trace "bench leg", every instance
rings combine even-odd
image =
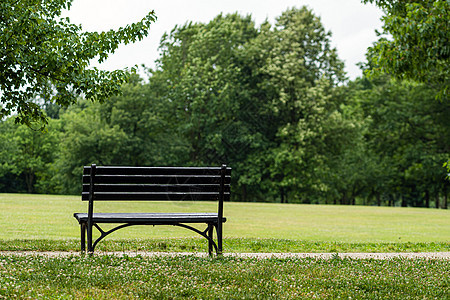
[[[213,239],[214,225],[212,224],[208,224],[208,236],[211,240],[208,240],[208,252],[210,256],[212,256],[213,246],[212,241],[210,241]]]
[[[216,232],[217,230],[217,244],[218,248],[217,255],[222,255],[222,223],[219,222],[217,225]]]
[[[86,222],[85,224],[84,222],[80,224],[81,232],[81,250],[83,253],[86,249]]]
[[[92,234],[93,229],[92,222],[90,225],[88,221],[87,226],[87,249],[88,253],[92,253],[93,251],[93,239],[92,241],[93,232]]]

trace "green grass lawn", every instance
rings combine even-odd
[[[80,256],[51,258],[40,256],[0,256],[0,299],[180,299],[450,299],[450,264],[446,260],[409,259],[373,260],[358,260],[334,258],[329,260],[319,259],[252,259],[224,258],[214,259],[189,256],[173,257],[152,257]]]
[[[224,236],[230,238],[243,238],[282,239],[329,242],[366,243],[429,242],[450,242],[450,211],[432,209],[353,206],[313,205],[254,203],[243,203],[227,202],[224,208],[224,213],[228,220],[224,226]],[[18,194],[0,194],[0,240],[25,239],[77,239],[79,235],[79,225],[73,217],[73,212],[87,212],[87,203],[81,201],[79,196],[38,195]],[[216,204],[209,202],[97,202],[95,208],[96,212],[149,212],[214,211]],[[197,236],[196,234],[184,229],[168,226],[136,226],[115,232],[107,239],[137,239],[183,237]]]
[[[365,259],[357,260],[336,258],[328,259],[243,259],[234,257],[200,258],[192,256],[168,257],[122,257],[106,255],[57,257],[33,255],[18,256],[0,253],[0,299],[133,299],[296,299],[450,299],[450,265],[447,260],[431,259],[395,259],[383,260]],[[450,212],[443,210],[403,208],[245,203],[225,203],[225,214],[228,220],[224,227],[225,235],[224,244],[225,252],[383,252],[450,251]],[[0,194],[0,250],[73,251],[79,248],[79,226],[72,216],[74,212],[86,212],[86,205],[79,197],[66,196]],[[206,252],[206,241],[187,230],[174,227],[156,226],[137,226],[118,231],[99,244],[97,251],[173,251]],[[124,210],[121,203],[98,203],[95,210],[106,212],[149,212],[214,211],[215,203],[204,202],[186,203],[154,202],[126,203],[131,206]]]

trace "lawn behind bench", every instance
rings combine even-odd
[[[243,203],[227,202],[224,206],[224,214],[228,220],[224,227],[224,238],[279,239],[309,241],[355,243],[423,243],[437,242],[446,243],[450,242],[450,211],[431,209],[350,206],[278,204],[268,203]],[[79,238],[79,225],[73,217],[73,212],[86,212],[86,202],[82,202],[79,196],[12,194],[0,194],[0,240],[30,239],[62,240]],[[215,211],[216,203],[199,201],[175,203],[167,202],[133,202],[126,205],[115,203],[96,203],[96,212],[156,212],[201,211]],[[169,226],[135,226],[130,228],[122,229],[108,237],[107,240],[122,239],[154,239],[181,237],[192,237],[196,234],[181,228]]]
[[[228,257],[202,258],[191,256],[167,257],[116,256],[112,255],[55,257],[35,255],[17,256],[0,252],[0,272],[6,276],[0,276],[0,298],[66,299],[124,299],[137,298],[160,299],[208,299],[212,298],[227,299],[338,299],[448,299],[450,294],[448,275],[450,271],[448,261],[431,259],[393,259],[389,260],[357,259],[342,259],[337,256],[330,259],[245,259]],[[225,214],[228,219],[225,228],[224,252],[339,252],[449,251],[449,212],[444,210],[360,207],[291,205],[247,203],[225,203]],[[28,250],[65,251],[78,249],[79,226],[72,216],[73,212],[84,212],[86,208],[78,196],[14,195],[0,194],[0,250]],[[206,252],[205,243],[198,238],[189,238],[191,232],[173,227],[142,227],[123,229],[99,244],[99,250],[116,251],[126,250]],[[181,204],[159,203],[137,204],[132,208],[147,211],[177,211]],[[212,203],[199,202],[194,204],[212,208]],[[188,208],[193,204],[182,204]]]

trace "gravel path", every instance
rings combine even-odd
[[[227,257],[254,258],[259,258],[263,259],[272,258],[312,258],[331,259],[337,257],[341,258],[364,259],[388,259],[397,258],[416,259],[421,258],[450,260],[450,252],[422,252],[420,253],[224,253],[223,255]],[[177,256],[185,256],[208,257],[208,253],[176,252],[96,252],[95,255],[113,255],[122,256],[126,255],[131,257],[140,255],[145,257],[164,256],[174,257]],[[26,251],[0,251],[0,255],[13,255],[24,256],[33,255],[38,256],[57,257],[78,256],[82,254],[79,252],[60,252],[56,251],[48,252]]]

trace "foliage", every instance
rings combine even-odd
[[[415,260],[396,259],[388,260],[357,260],[334,258],[329,260],[321,259],[249,259],[231,258],[207,259],[190,256],[145,258],[140,256],[132,257],[126,256],[60,257],[30,256],[0,256],[0,270],[5,276],[0,277],[0,296],[7,298],[27,298],[44,299],[56,297],[72,298],[119,299],[135,298],[168,299],[178,298],[197,299],[215,298],[228,299],[232,298],[321,299],[353,298],[360,299],[387,298],[393,299],[418,298],[431,298],[444,299],[450,294],[448,283],[449,263],[444,260],[423,259]]]
[[[447,159],[450,140],[448,117],[450,110],[448,102],[439,103],[433,100],[436,91],[424,85],[405,81],[395,81],[386,76],[382,76],[371,80],[365,78],[354,83],[360,86],[353,90],[356,94],[351,105],[362,109],[363,115],[369,121],[366,134],[367,144],[378,161],[376,169],[383,169],[382,173],[375,173],[377,178],[376,183],[373,187],[374,196],[380,193],[389,198],[401,197],[401,206],[430,206],[430,196],[441,193],[445,195],[448,187],[445,170],[442,165]],[[435,205],[439,206],[438,199]]]
[[[395,1],[391,0],[362,0],[366,3],[369,2],[374,3],[384,10],[385,15],[382,19],[384,23],[382,32],[392,38],[383,37],[370,48],[367,55],[370,64],[377,70],[389,73],[399,78],[411,79],[428,84],[439,91],[439,97],[448,100],[448,89],[450,82],[450,72],[448,66],[450,62],[450,47],[449,43],[450,33],[448,29],[450,25],[450,19],[448,13],[450,9],[450,2],[446,0]]]
[[[259,43],[260,51],[266,50],[266,60],[260,71],[264,77],[261,84],[266,92],[266,101],[272,104],[270,108],[274,115],[274,123],[277,132],[273,138],[275,144],[269,153],[266,169],[268,179],[272,189],[280,190],[282,199],[289,192],[293,193],[294,198],[302,197],[307,200],[312,190],[316,192],[322,189],[322,182],[314,175],[318,165],[323,165],[323,157],[326,146],[323,142],[325,129],[328,116],[334,112],[335,107],[331,103],[335,101],[332,90],[335,85],[343,80],[343,63],[337,58],[336,51],[330,47],[330,33],[325,31],[319,19],[306,8],[288,10],[279,17],[273,31],[264,30],[263,33],[255,43]]]
[[[22,132],[13,128],[11,119],[0,121],[0,191],[79,194],[82,167],[91,163],[119,165],[148,166],[168,165],[181,166],[216,165],[226,163],[233,168],[232,185],[232,201],[282,202],[327,204],[411,206],[447,208],[449,188],[442,165],[449,157],[448,102],[433,101],[438,88],[427,83],[420,84],[376,74],[349,82],[345,81],[343,66],[331,44],[331,34],[324,29],[319,19],[308,8],[291,8],[282,13],[272,26],[268,21],[256,27],[251,17],[237,14],[220,15],[207,23],[188,23],[176,27],[162,38],[160,48],[161,54],[155,70],[148,70],[148,78],[129,76],[129,82],[121,86],[122,95],[111,96],[101,104],[84,99],[66,108],[48,100],[38,104],[51,118],[47,136]],[[25,145],[36,142],[33,153],[24,154]]]
[[[250,18],[236,15],[219,16],[207,24],[188,24],[174,29],[170,34],[163,37],[161,46],[162,52],[158,70],[151,79],[163,77],[167,83],[167,97],[175,107],[179,131],[191,144],[190,161],[197,164],[218,164],[225,162],[233,166],[236,179],[234,191],[246,199],[247,189],[252,189],[253,193],[263,187],[271,196],[278,195],[278,190],[287,189],[293,192],[306,186],[317,184],[308,180],[300,182],[293,178],[293,172],[303,180],[320,158],[320,150],[310,146],[322,138],[319,133],[330,110],[326,103],[327,95],[337,83],[343,80],[343,67],[329,41],[330,34],[325,31],[318,18],[306,8],[286,10],[278,19],[274,27],[265,22],[258,31]]]
[[[155,166],[160,165],[177,165],[186,155],[186,147],[184,142],[167,133],[171,130],[171,124],[168,124],[167,115],[161,116],[167,109],[163,106],[160,99],[156,97],[151,85],[142,85],[137,77],[133,77],[133,81],[122,86],[122,95],[113,97],[106,103],[102,104],[89,102],[85,100],[71,107],[61,114],[61,121],[65,130],[62,134],[59,155],[55,162],[55,168],[60,171],[55,174],[54,180],[60,183],[60,193],[79,194],[81,188],[79,182],[82,166],[94,163],[101,165],[130,165],[134,166],[145,165]]]
[[[51,119],[48,125],[49,132],[44,132],[37,130],[32,130],[25,125],[14,125],[11,118],[2,123],[0,135],[0,174],[4,176],[13,175],[23,179],[26,189],[12,190],[16,191],[32,193],[37,192],[54,192],[54,186],[49,176],[51,167],[56,157],[58,150],[59,133],[58,130],[58,122]],[[11,187],[7,186],[9,182],[4,182],[0,184],[7,192]]]
[[[81,26],[71,24],[69,19],[61,17],[62,10],[70,8],[72,0],[59,0],[55,1],[43,0],[36,1],[22,0],[5,0],[0,3],[0,99],[1,104],[0,119],[17,112],[16,122],[29,125],[34,121],[46,121],[46,117],[39,104],[40,99],[61,105],[67,106],[75,102],[80,95],[85,95],[88,99],[102,101],[119,92],[121,86],[127,79],[128,75],[127,71],[118,70],[110,72],[87,68],[90,60],[96,58],[101,63],[123,43],[127,44],[140,40],[148,34],[150,24],[155,21],[154,13],[150,12],[146,17],[139,22],[128,25],[124,28],[99,33],[95,32],[83,32]]]
[[[249,144],[253,143],[253,137],[242,115],[249,100],[247,78],[243,75],[244,69],[248,67],[241,57],[245,50],[246,44],[258,34],[250,17],[242,17],[236,14],[224,16],[220,15],[207,24],[187,24],[181,27],[176,27],[170,34],[163,37],[161,44],[161,55],[158,68],[151,79],[167,82],[164,98],[170,99],[170,103],[166,103],[173,111],[172,119],[177,133],[190,143],[189,164],[220,164],[226,162],[231,165],[237,164],[244,159],[247,154]]]

